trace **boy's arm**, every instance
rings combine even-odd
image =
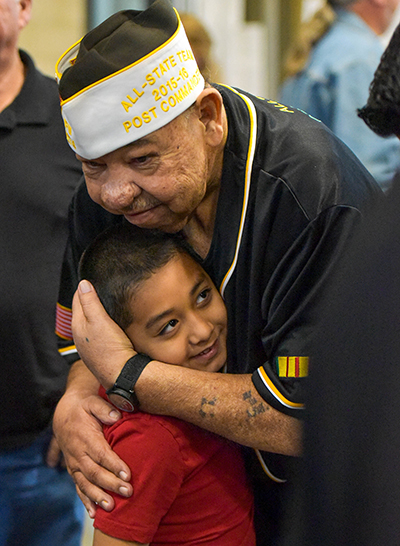
[[[149,543],[146,544],[137,542],[127,541],[115,538],[110,536],[103,533],[98,529],[94,529],[93,546],[149,546]]]

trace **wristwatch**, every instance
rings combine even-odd
[[[122,410],[128,412],[132,412],[139,408],[139,402],[134,390],[135,385],[141,373],[147,364],[153,359],[142,353],[138,353],[127,361],[123,368],[114,385],[105,392],[113,405]]]

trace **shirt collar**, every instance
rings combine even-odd
[[[360,16],[353,12],[347,9],[341,8],[336,8],[335,11],[337,16],[337,20],[345,23],[361,30],[366,31],[371,34],[376,35],[375,33]]]
[[[47,98],[48,89],[43,87],[42,82],[45,76],[36,70],[34,63],[28,54],[21,50],[19,50],[20,56],[26,68],[26,76],[21,91],[15,99],[4,111],[0,113],[0,128],[12,130],[17,125],[31,124],[38,125],[46,125],[50,120],[50,113],[48,109],[48,96]]]

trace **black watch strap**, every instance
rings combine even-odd
[[[147,364],[153,359],[142,353],[138,353],[127,361],[123,368],[114,385],[109,389],[106,392],[112,402],[118,407],[126,411],[132,411],[139,406],[139,402],[135,393],[134,390],[135,385],[141,373]]]
[[[137,353],[126,362],[121,372],[116,381],[114,386],[122,389],[128,391],[133,391],[136,383],[140,375],[145,367],[152,359],[148,355],[141,353]]]
[[[133,391],[136,383],[140,375],[147,364],[153,359],[148,356],[142,353],[137,353],[126,362],[117,379],[115,383],[114,387],[120,388],[127,391]]]

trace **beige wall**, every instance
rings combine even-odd
[[[37,66],[48,75],[53,76],[55,63],[64,51],[85,34],[86,30],[86,0],[33,0],[33,9],[31,21],[21,34],[19,44],[21,48],[26,50],[33,58]]]
[[[282,81],[283,73],[283,67],[289,47],[294,39],[296,39],[298,29],[300,25],[303,6],[303,0],[282,0],[280,5],[281,9],[280,18],[281,25],[280,26],[280,78]]]

